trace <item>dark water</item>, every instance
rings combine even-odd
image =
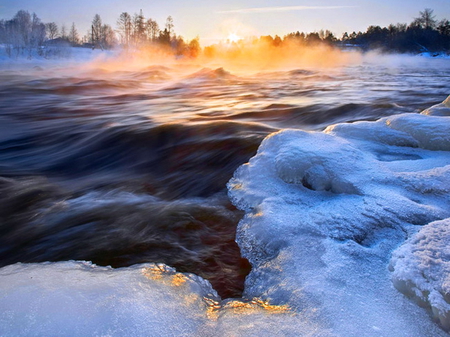
[[[118,267],[144,262],[164,262],[180,271],[197,273],[209,280],[222,297],[238,297],[242,292],[244,279],[250,269],[248,262],[240,257],[239,249],[234,241],[236,226],[242,214],[230,204],[226,195],[225,185],[237,167],[248,160],[266,135],[281,128],[297,128],[319,130],[332,123],[374,119],[392,114],[418,112],[445,99],[450,92],[450,60],[389,58],[385,60],[329,70],[294,69],[243,75],[220,68],[208,69],[191,66],[153,66],[138,70],[129,70],[79,66],[0,68],[0,266],[14,263],[67,260],[90,260],[97,264]]]

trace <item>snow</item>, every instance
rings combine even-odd
[[[21,70],[34,67],[40,67],[45,68],[63,66],[61,67],[66,67],[70,65],[82,65],[94,61],[104,61],[116,57],[120,52],[120,50],[104,50],[78,47],[57,47],[54,53],[47,57],[41,56],[35,53],[34,52],[31,58],[23,55],[13,55],[12,57],[8,56],[3,46],[0,45],[0,69],[6,69],[8,70],[17,69]]]
[[[435,105],[428,109],[423,112],[422,113],[422,114],[436,116],[450,116],[450,95],[445,101],[439,104]]]
[[[271,306],[259,300],[233,300],[221,301],[208,282],[195,275],[178,273],[172,268],[162,264],[145,264],[116,269],[101,267],[82,261],[69,261],[67,262],[11,265],[0,269],[0,336],[224,336],[228,335],[245,336],[257,335],[262,336],[276,335],[277,330],[283,336],[291,335],[316,336],[317,327],[311,326],[303,315],[290,312],[288,308]],[[287,324],[283,328],[280,323]]]
[[[315,319],[333,335],[433,336],[442,335],[426,312],[394,289],[388,269],[391,253],[421,226],[425,226],[430,222],[450,217],[450,171],[449,138],[450,117],[404,114],[374,121],[332,125],[322,133],[286,130],[270,135],[262,143],[256,156],[238,169],[229,184],[229,195],[234,204],[247,212],[238,229],[238,243],[254,268],[247,278],[244,296],[261,298],[275,304],[286,304],[298,310],[314,312]]]
[[[413,299],[420,305],[431,309],[433,315],[441,324],[446,330],[450,330],[450,219],[433,222],[425,226],[394,252],[391,261],[390,268],[394,285],[400,291]]]
[[[2,298],[0,322],[0,336],[40,336],[51,335],[68,336],[117,335],[138,336],[143,335],[143,331],[153,331],[155,335],[185,335],[198,329],[206,318],[202,314],[207,306],[202,296],[214,297],[214,293],[206,282],[194,276],[181,275],[180,277],[167,267],[152,264],[114,270],[110,268],[94,266],[86,262],[62,262],[39,264],[18,264],[2,268],[0,297]],[[167,291],[167,283],[176,285],[171,287],[171,292]],[[161,282],[149,282],[155,278],[162,278]]]
[[[0,336],[42,335],[101,336],[364,336],[449,336],[443,329],[449,329],[449,240],[450,210],[450,116],[442,112],[449,107],[449,97],[445,102],[420,114],[402,114],[374,121],[332,125],[323,132],[307,132],[299,130],[283,130],[267,137],[251,160],[237,170],[228,185],[230,198],[235,205],[246,212],[238,227],[237,241],[253,268],[246,281],[243,298],[221,301],[206,281],[194,275],[178,273],[165,265],[148,264],[116,269],[94,266],[87,262],[68,262],[12,265],[0,269]]]

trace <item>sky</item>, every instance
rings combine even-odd
[[[187,39],[199,37],[203,45],[225,39],[232,33],[240,37],[268,35],[284,36],[289,33],[298,31],[311,32],[328,29],[340,38],[344,32],[364,31],[371,25],[387,26],[392,23],[409,23],[426,8],[432,8],[438,20],[445,18],[450,20],[450,0],[296,0],[280,0],[276,1],[262,0],[230,0],[224,1],[202,0],[193,1],[185,0],[63,0],[0,0],[0,19],[10,19],[21,9],[36,13],[43,22],[55,22],[60,26],[64,24],[68,29],[74,22],[81,36],[85,35],[95,14],[99,14],[104,22],[115,28],[118,17],[122,12],[137,13],[142,9],[144,16],[156,20],[162,29],[169,14],[173,18],[175,32]]]

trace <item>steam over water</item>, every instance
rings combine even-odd
[[[220,67],[204,68],[197,65],[151,66],[130,70],[105,65],[13,68],[1,70],[0,82],[0,267],[13,263],[68,260],[89,260],[101,265],[124,266],[145,262],[162,262],[184,271],[195,273],[209,280],[222,297],[239,297],[250,265],[240,254],[235,238],[236,225],[242,214],[228,202],[225,186],[236,168],[253,156],[265,135],[283,128],[319,130],[333,123],[375,119],[393,114],[418,112],[442,101],[450,92],[450,60],[401,58],[373,60],[337,68],[319,69],[295,69],[255,72],[229,71]]]

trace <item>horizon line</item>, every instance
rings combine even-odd
[[[355,8],[360,6],[279,6],[277,7],[260,7],[246,8],[230,10],[219,11],[215,12],[220,14],[235,13],[261,13],[274,12],[291,11],[295,11],[315,9],[323,9],[327,10],[332,9]]]

